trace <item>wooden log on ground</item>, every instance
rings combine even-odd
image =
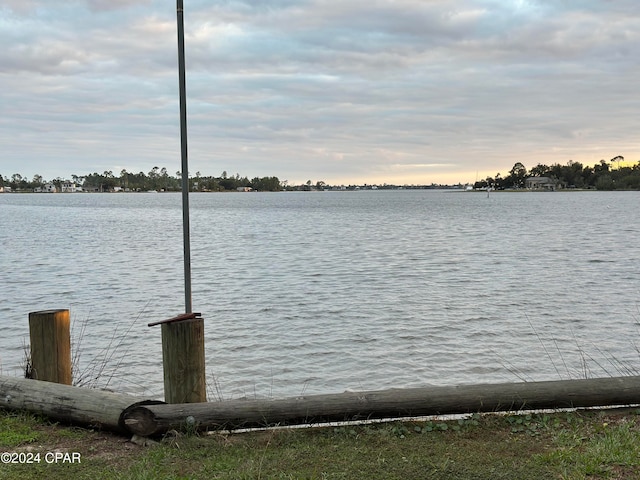
[[[134,433],[145,436],[158,435],[190,423],[201,429],[228,429],[371,419],[526,410],[531,409],[589,407],[640,404],[640,376],[612,378],[499,384],[486,384],[402,389],[309,396],[274,400],[237,400],[213,403],[145,405],[130,407],[123,415],[125,425]]]
[[[127,433],[122,416],[123,412],[130,407],[149,400],[128,395],[113,393],[95,389],[81,388],[53,383],[15,377],[0,376],[0,408],[15,410],[24,410],[46,416],[63,422],[120,432]]]
[[[70,321],[69,310],[64,309],[29,312],[30,348],[30,357],[31,361],[30,372],[26,373],[33,379],[69,385],[72,383],[72,369],[70,339]]]

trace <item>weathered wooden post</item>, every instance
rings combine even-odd
[[[199,317],[201,313],[187,313],[170,319],[148,324],[150,326],[161,325],[163,360],[165,402],[173,404],[178,403],[191,403],[206,402],[205,360],[204,349],[204,320]]]
[[[29,313],[30,346],[31,366],[31,378],[39,380],[71,385],[72,379],[70,336],[70,317],[68,309],[59,309],[34,312]]]

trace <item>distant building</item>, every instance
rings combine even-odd
[[[10,193],[11,191],[11,187],[7,186],[0,186],[0,193]]]
[[[239,192],[251,192],[253,189],[251,187],[245,186],[247,187],[238,187],[237,190]]]
[[[34,191],[36,193],[56,193],[57,189],[55,185],[51,183],[48,183],[40,187],[35,188]]]
[[[82,188],[77,186],[74,182],[65,182],[61,184],[61,192],[64,193],[71,193],[78,192],[82,191]]]
[[[541,190],[554,191],[563,188],[562,182],[556,179],[549,177],[528,177],[525,182],[525,187],[530,190]]]

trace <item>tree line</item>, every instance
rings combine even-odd
[[[527,171],[526,167],[518,161],[504,178],[499,172],[495,177],[489,177],[474,184],[474,188],[479,189],[491,188],[496,189],[516,189],[525,188],[527,177],[548,177],[559,184],[563,188],[573,188],[607,190],[640,190],[640,161],[632,166],[620,166],[624,160],[624,156],[617,156],[608,161],[602,160],[593,166],[585,166],[579,162],[569,161],[566,165],[554,164],[550,166],[539,164]]]
[[[563,188],[573,188],[607,190],[640,190],[640,161],[632,166],[622,166],[625,157],[617,156],[608,161],[602,160],[593,166],[585,166],[579,162],[570,161],[564,165],[558,164],[546,165],[540,163],[529,170],[520,162],[516,162],[510,171],[504,176],[500,173],[475,182],[474,188],[479,189],[491,188],[499,190],[525,188],[527,177],[548,177]],[[41,175],[36,175],[30,180],[17,173],[7,177],[0,175],[0,187],[6,186],[15,191],[31,191],[40,189],[50,182],[58,191],[62,191],[62,184],[71,181],[84,190],[89,191],[109,192],[118,190],[131,191],[181,191],[181,172],[176,172],[175,176],[169,174],[166,168],[155,167],[147,173],[141,172],[133,173],[123,169],[117,177],[112,171],[96,172],[82,176],[72,175],[70,180],[59,178],[46,182]],[[329,187],[322,180],[313,185],[311,180],[300,186],[292,186],[274,176],[249,179],[238,174],[229,176],[225,170],[220,176],[203,176],[199,171],[189,178],[190,191],[235,191],[240,188],[250,188],[256,191],[306,190],[321,190]],[[431,184],[431,188],[439,186]]]
[[[64,183],[72,182],[84,190],[90,191],[109,192],[118,190],[131,191],[181,191],[182,177],[180,172],[176,172],[175,176],[169,174],[166,168],[154,167],[150,172],[129,173],[126,169],[122,169],[118,177],[112,171],[96,172],[85,175],[71,175],[71,179],[63,179],[59,177],[50,181],[45,181],[41,175],[36,175],[30,180],[17,173],[9,177],[0,176],[0,186],[8,186],[14,191],[30,191],[42,188],[49,183],[53,184],[60,192]],[[190,191],[234,191],[240,188],[250,188],[257,191],[280,191],[287,182],[282,182],[276,177],[256,177],[250,180],[247,176],[242,177],[238,174],[230,177],[225,170],[219,177],[209,176],[204,176],[199,172],[189,178]]]

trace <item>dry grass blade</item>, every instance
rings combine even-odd
[[[99,388],[107,389],[116,375],[128,353],[128,349],[123,351],[122,348],[126,339],[144,312],[144,308],[129,325],[125,332],[120,334],[120,326],[116,325],[111,336],[108,344],[92,357],[87,366],[82,369],[80,367],[80,363],[82,355],[82,343],[85,336],[87,326],[89,322],[89,317],[85,318],[81,323],[78,335],[74,337],[74,344],[75,352],[73,356],[72,368],[73,376],[73,384],[78,387]],[[113,365],[113,361],[116,356],[118,353],[116,365]]]

